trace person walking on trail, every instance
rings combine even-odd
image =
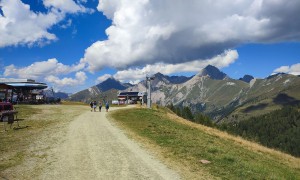
[[[99,102],[99,112],[101,112],[102,106],[102,104],[100,100]]]
[[[92,113],[93,107],[93,102],[92,101],[90,103],[91,111]]]
[[[93,107],[95,113],[97,105],[96,101],[95,100],[93,103]]]
[[[106,107],[105,105],[106,109],[106,112],[108,112],[109,107],[109,103],[107,101],[106,103]]]

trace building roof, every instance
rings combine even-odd
[[[48,87],[47,84],[43,83],[35,82],[35,80],[27,79],[21,79],[5,78],[0,78],[0,83],[2,83],[11,86],[15,88],[19,88],[32,90],[33,89],[44,89]]]
[[[120,92],[118,96],[127,96],[131,97],[132,96],[142,96],[146,94],[143,92]]]

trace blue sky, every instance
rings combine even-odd
[[[138,82],[148,74],[159,72],[168,75],[193,75],[209,64],[216,66],[233,78],[239,78],[246,74],[250,74],[258,78],[263,78],[273,73],[282,72],[300,75],[300,22],[293,17],[300,11],[300,1],[292,0],[288,2],[281,0],[275,2],[270,0],[248,0],[241,2],[223,1],[218,4],[214,4],[209,1],[190,0],[192,1],[175,0],[171,2],[166,0],[87,0],[64,0],[1,0],[0,5],[0,78],[30,78],[45,82],[56,90],[68,92],[75,92],[92,86],[110,77],[127,82]]]

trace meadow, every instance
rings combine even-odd
[[[216,179],[220,178],[225,179],[300,179],[300,159],[269,148],[264,147],[260,145],[209,127],[193,123],[178,117],[170,111],[164,108],[157,108],[153,110],[142,108],[136,109],[127,109],[114,112],[111,116],[117,124],[123,128],[127,129],[127,133],[133,138],[139,141],[154,153],[159,154],[161,158],[174,168],[179,170],[186,179],[197,179],[201,177],[205,179]],[[204,159],[209,163],[202,163]]]

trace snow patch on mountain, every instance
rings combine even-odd
[[[227,82],[226,85],[232,86],[237,85],[233,82]]]
[[[285,80],[283,83],[285,86],[290,82],[292,81],[289,79]]]

